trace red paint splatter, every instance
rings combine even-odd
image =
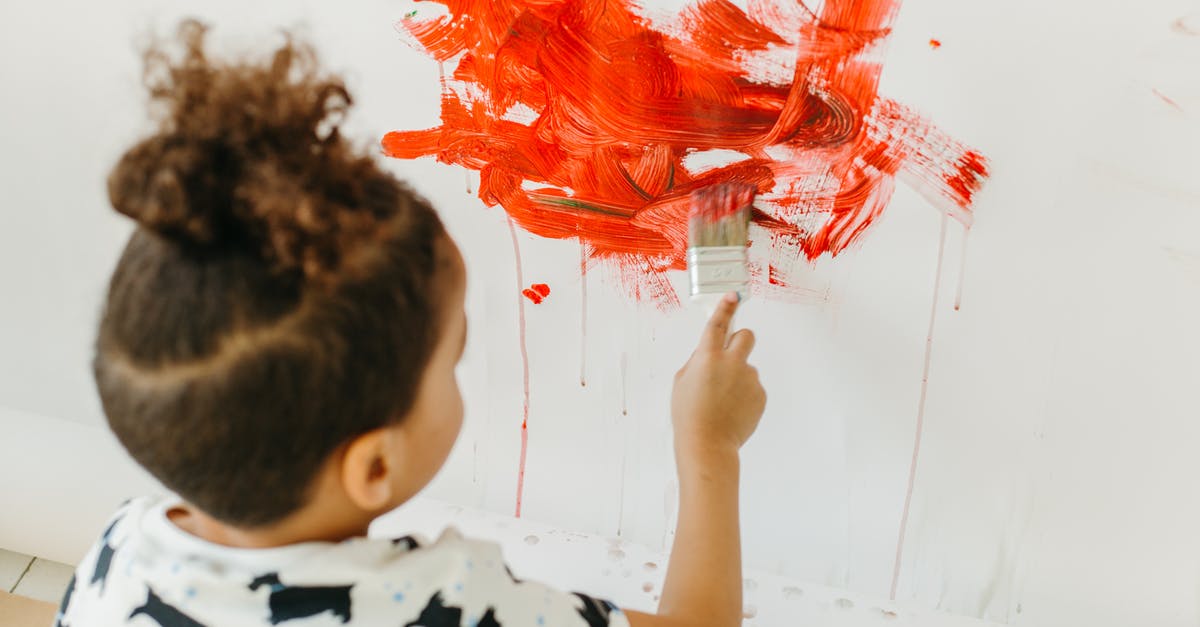
[[[550,289],[548,285],[544,284],[534,284],[527,288],[523,289],[522,292],[523,296],[531,301],[535,304],[541,304],[550,293]]]
[[[381,143],[386,154],[400,159],[427,156],[480,171],[479,197],[488,205],[501,205],[518,226],[546,238],[579,238],[594,256],[621,265],[636,297],[675,303],[678,298],[663,272],[686,267],[688,197],[692,190],[729,180],[754,184],[760,195],[754,221],[766,230],[772,247],[785,247],[794,259],[836,255],[863,235],[890,201],[898,174],[965,225],[970,225],[972,200],[988,173],[986,158],[947,135],[906,106],[878,95],[882,48],[900,0],[826,0],[819,15],[792,1],[751,0],[744,11],[727,0],[699,0],[672,17],[643,15],[634,0],[431,0],[447,6],[446,15],[402,20],[397,27],[440,63],[455,64],[442,84],[441,125],[431,129],[388,133]],[[690,160],[714,148],[734,152],[740,159],[701,166]]]
[[[929,45],[931,48],[936,50],[942,46],[942,42],[940,40],[931,38],[929,41]]]

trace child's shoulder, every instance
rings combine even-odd
[[[65,617],[104,617],[123,620],[143,614],[164,624],[195,625],[266,625],[319,615],[340,623],[376,624],[402,617],[411,624],[474,624],[479,625],[516,624],[623,625],[623,616],[610,604],[515,578],[504,562],[499,544],[467,537],[451,527],[431,541],[413,534],[389,538],[357,538],[337,543],[313,542],[267,549],[238,549],[205,542],[170,524],[165,514],[171,500],[139,497],[122,505],[106,524],[99,541],[80,566],[62,609]],[[108,624],[86,621],[68,621],[71,625]]]
[[[478,563],[490,568],[504,563],[499,545],[489,541],[467,537],[454,528],[447,528],[437,537],[432,539],[420,534],[411,534],[392,537],[361,537],[334,544],[328,544],[321,555],[314,555],[308,566],[318,570],[326,570],[330,558],[360,570],[366,575],[377,572],[383,574],[395,569],[412,570],[436,568],[439,573],[447,573],[461,570],[469,571]]]

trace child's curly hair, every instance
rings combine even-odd
[[[204,54],[205,26],[188,20],[178,30],[183,56],[175,60],[160,43],[145,52],[146,81],[159,129],[126,152],[108,178],[111,205],[138,223],[113,274],[98,333],[93,371],[109,425],[133,457],[169,488],[209,514],[227,523],[250,527],[276,522],[304,504],[316,471],[336,449],[357,435],[401,419],[412,406],[421,374],[437,341],[442,304],[434,283],[449,259],[442,225],[430,205],[340,136],[337,125],[352,101],[341,79],[320,73],[313,48],[289,38],[266,63],[214,61]]]

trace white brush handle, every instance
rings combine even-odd
[[[688,263],[690,282],[690,293],[693,297],[704,294],[715,294],[719,296],[734,290],[744,299],[748,294],[749,273],[747,267],[747,248],[743,246],[710,246],[688,248]]]
[[[690,299],[693,304],[701,306],[706,313],[706,317],[710,319],[724,295],[735,291],[743,302],[749,295],[748,285],[747,250],[746,246],[713,246],[688,248],[688,261],[690,284]],[[733,330],[732,319],[729,331]]]

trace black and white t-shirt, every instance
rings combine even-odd
[[[498,545],[466,539],[451,529],[428,545],[406,536],[395,540],[358,538],[337,543],[314,542],[267,549],[238,549],[213,544],[184,532],[168,520],[165,512],[176,503],[165,499],[136,499],[121,507],[97,544],[80,564],[62,602],[57,625],[64,627],[120,626],[143,627],[197,627],[364,625],[402,627],[570,627],[629,626],[625,615],[612,604],[583,594],[565,593],[540,584],[515,579],[504,564]]]

